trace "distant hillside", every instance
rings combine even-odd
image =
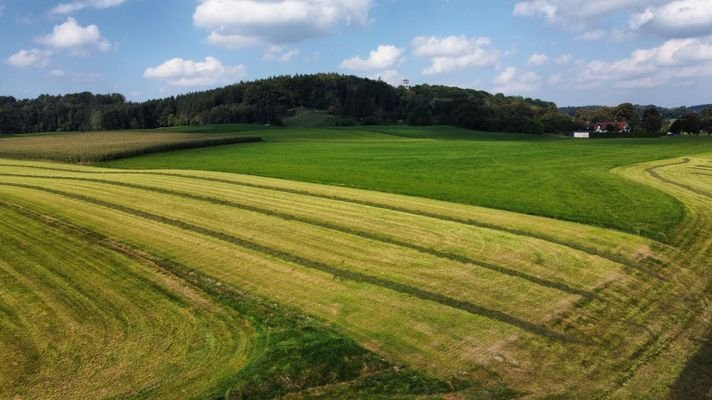
[[[319,125],[318,118],[325,123],[366,125],[400,123],[416,125],[446,124],[493,132],[508,131],[531,133],[564,132],[571,128],[571,119],[559,114],[554,103],[535,99],[495,95],[482,91],[442,86],[421,85],[410,88],[391,86],[385,82],[336,74],[317,74],[313,75],[282,76],[250,82],[243,82],[217,89],[137,103],[129,102],[121,94],[95,95],[87,92],[60,96],[43,95],[35,99],[18,100],[12,97],[0,97],[0,133],[13,133],[134,129],[148,129],[164,127],[232,123],[253,123],[282,125],[284,118],[293,117],[287,121],[299,125]],[[289,110],[301,109],[323,110],[332,118],[321,115],[296,115]]]

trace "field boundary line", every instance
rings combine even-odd
[[[272,210],[208,196],[204,196],[172,190],[143,185],[97,179],[72,177],[42,176],[0,173],[0,176],[17,177],[24,178],[68,180],[103,184],[147,191],[175,196],[243,210],[281,219],[287,221],[294,221],[360,237],[366,239],[394,245],[448,260],[470,265],[527,281],[545,287],[558,290],[573,295],[581,296],[588,299],[599,298],[595,293],[586,290],[573,287],[562,282],[553,281],[535,276],[500,265],[476,260],[469,257],[429,248],[383,235],[359,230],[295,215]]]
[[[264,185],[217,178],[205,177],[176,173],[131,170],[121,171],[85,171],[69,169],[13,164],[0,164],[0,167],[18,167],[35,169],[87,174],[128,175],[147,175],[176,177],[259,189],[319,198],[353,204],[399,212],[424,217],[508,233],[513,235],[537,239],[556,244],[586,253],[643,272],[648,272],[636,263],[624,257],[590,247],[557,239],[548,235],[511,228],[495,224],[481,222],[468,218],[461,218],[396,206],[364,200],[353,199],[341,196],[321,194],[302,190],[284,188],[268,185]]]
[[[518,318],[497,310],[488,308],[409,285],[357,272],[342,269],[317,261],[304,258],[285,252],[274,249],[228,234],[192,224],[124,206],[85,196],[32,185],[0,182],[1,186],[40,191],[110,209],[151,221],[163,224],[216,239],[296,265],[330,274],[336,279],[341,279],[368,284],[463,311],[473,315],[486,318],[512,326],[534,334],[562,342],[581,342],[570,337],[552,330],[546,327]]]

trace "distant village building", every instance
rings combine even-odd
[[[630,125],[626,122],[619,122],[603,121],[605,122],[600,122],[594,125],[593,131],[597,133],[609,132],[624,133],[630,133],[631,129]]]

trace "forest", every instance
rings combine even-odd
[[[282,117],[289,115],[291,109],[302,107],[326,110],[338,117],[337,125],[363,125],[386,124],[401,122],[413,125],[447,124],[487,131],[512,131],[532,133],[561,132],[571,129],[571,119],[560,113],[554,103],[519,97],[507,97],[501,94],[493,95],[483,91],[442,86],[420,85],[409,88],[392,86],[384,82],[336,74],[283,76],[249,82],[242,82],[222,88],[143,102],[130,102],[121,94],[93,94],[87,92],[57,96],[43,95],[36,98],[19,100],[12,97],[0,97],[0,133],[17,133],[71,131],[90,131],[132,129],[150,129],[163,127],[228,123],[255,123],[280,125]]]
[[[450,125],[481,131],[532,133],[567,133],[576,129],[586,129],[600,121],[627,121],[633,128],[633,134],[658,135],[668,131],[697,133],[702,130],[712,131],[712,107],[698,113],[687,110],[677,110],[681,116],[653,106],[645,108],[627,103],[614,107],[588,107],[559,109],[555,103],[517,96],[513,97],[476,90],[423,84],[411,87],[393,87],[385,82],[338,74],[315,74],[309,75],[282,76],[231,85],[221,88],[142,102],[129,102],[122,94],[93,94],[87,92],[55,96],[43,95],[36,98],[19,100],[12,97],[0,97],[0,133],[15,134],[38,132],[93,131],[131,129],[151,129],[163,127],[232,123],[252,123],[281,125],[281,119],[300,107],[326,110],[336,116],[335,124],[340,126],[404,123],[415,126]],[[674,125],[674,117],[680,120]]]

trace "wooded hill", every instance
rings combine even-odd
[[[143,102],[129,102],[120,94],[97,95],[88,92],[58,96],[43,95],[35,99],[18,100],[12,97],[0,97],[0,133],[16,133],[70,131],[89,131],[131,129],[149,129],[163,127],[228,123],[258,123],[280,125],[282,117],[288,114],[289,110],[299,107],[327,110],[336,116],[337,125],[406,123],[414,125],[447,124],[480,130],[536,133],[553,132],[564,132],[571,129],[571,118],[559,113],[555,103],[520,97],[508,97],[501,94],[493,95],[483,91],[442,86],[421,85],[410,88],[392,86],[384,82],[336,74],[316,74],[310,75],[282,76],[249,82],[242,82],[222,88]]]

